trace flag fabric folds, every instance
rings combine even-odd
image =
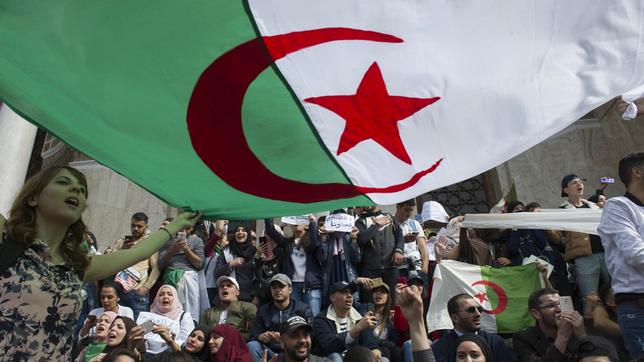
[[[26,118],[171,204],[203,210],[207,216],[239,219],[301,214],[353,205],[394,203],[474,176],[518,154],[559,131],[602,103],[644,84],[642,50],[644,7],[640,0],[598,1],[531,1],[497,0],[437,1],[332,0],[317,2],[295,0],[110,2],[71,0],[48,2],[9,0],[0,3],[0,99]]]
[[[474,228],[522,229],[558,230],[563,231],[570,231],[599,235],[597,230],[602,213],[602,209],[541,209],[541,212],[529,212],[498,214],[466,214],[462,224],[463,227]]]
[[[534,291],[542,287],[536,264],[498,268],[473,265],[450,260],[444,260],[436,266],[430,304],[426,319],[429,331],[454,328],[447,312],[447,303],[450,298],[458,294],[466,293],[472,296],[484,309],[481,319],[481,328],[487,332],[500,333],[512,333],[534,325],[534,321],[528,310],[528,297]]]

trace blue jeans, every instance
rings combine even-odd
[[[577,283],[578,283],[582,299],[583,301],[586,295],[592,292],[598,291],[600,276],[605,282],[610,283],[610,276],[607,269],[605,261],[605,255],[602,251],[601,253],[594,253],[588,256],[578,257],[574,260],[575,269],[577,276]]]
[[[119,303],[120,304],[129,307],[133,310],[134,317],[134,321],[136,321],[140,312],[149,311],[149,307],[148,303],[149,299],[149,295],[147,294],[143,296],[139,295],[136,291],[137,290],[133,290],[128,293],[124,293]]]
[[[305,293],[304,290],[304,282],[292,282],[292,292],[291,296],[294,300],[302,302],[308,304],[310,307],[313,315],[315,316],[320,313],[321,305],[321,289],[316,289],[310,290]]]
[[[411,340],[408,340],[403,343],[403,347],[402,348],[405,362],[413,362],[413,356],[411,344]]]
[[[617,309],[618,320],[625,346],[629,353],[631,358],[636,359],[644,357],[644,308],[636,305],[620,304]]]
[[[262,343],[256,340],[247,342],[247,347],[252,357],[254,362],[262,362],[262,354],[265,349],[267,352],[267,357],[269,361],[276,353],[267,347]]]

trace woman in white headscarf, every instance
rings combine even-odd
[[[171,345],[176,346],[180,346],[185,343],[188,337],[195,326],[193,319],[190,313],[184,311],[182,306],[178,298],[176,289],[169,285],[163,285],[158,291],[155,299],[150,308],[150,312],[141,312],[137,320],[138,328],[142,328],[142,324],[148,321],[153,323],[152,331],[144,335],[146,350],[146,355],[156,355],[166,350]]]

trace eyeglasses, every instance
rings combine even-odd
[[[539,306],[538,309],[549,309],[560,308],[561,306],[560,302],[554,302],[545,305]]]
[[[477,310],[478,312],[479,313],[483,313],[483,309],[484,310],[482,306],[471,306],[471,307],[461,310],[469,313],[472,314],[474,314]]]

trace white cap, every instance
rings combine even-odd
[[[222,276],[218,278],[216,284],[218,288],[222,282],[227,280],[234,284],[237,288],[238,289],[240,289],[239,285],[235,278],[234,278],[227,276]]]
[[[435,201],[428,201],[423,204],[422,215],[422,221],[427,221],[431,220],[443,223],[449,223],[449,216],[442,205]]]

